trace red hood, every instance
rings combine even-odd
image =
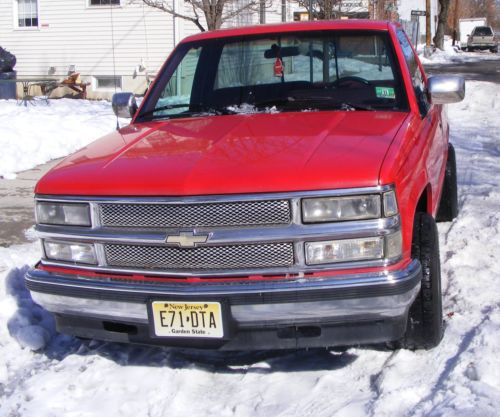
[[[349,112],[315,112],[213,116],[130,125],[99,140],[68,157],[46,174],[36,186],[36,193],[50,195],[127,196],[164,196],[292,191],[341,188],[377,185],[382,162],[391,142],[406,116],[406,113],[353,111]]]

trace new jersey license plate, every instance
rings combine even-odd
[[[162,337],[184,337],[221,338],[224,336],[221,304],[218,302],[181,302],[159,301],[153,301],[151,309],[155,335]]]

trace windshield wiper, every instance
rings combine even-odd
[[[293,103],[297,100],[293,97],[289,96],[288,97],[280,98],[276,98],[258,101],[258,102],[251,103],[252,105],[256,107],[273,106],[277,106],[284,105],[292,103]]]
[[[289,105],[292,107],[297,107],[303,104],[311,104],[328,105],[328,107],[339,108],[342,110],[353,111],[359,110],[366,111],[372,111],[376,110],[372,106],[368,105],[356,104],[348,102],[337,102],[334,97],[328,96],[307,96],[299,97],[287,96],[289,97],[265,100],[254,103],[256,107],[275,105]]]
[[[160,111],[186,107],[190,107],[190,104],[169,104],[171,105],[166,105],[141,113],[141,117],[147,116],[155,113]]]
[[[375,110],[372,106],[368,106],[356,104],[354,104],[346,102],[342,102],[339,106],[341,110],[352,111],[360,110],[365,111],[375,111]]]
[[[226,107],[214,107],[194,106],[190,104],[172,104],[159,107],[145,112],[140,115],[140,117],[148,116],[153,114],[153,118],[177,118],[187,116],[217,115],[224,115],[237,114],[237,112],[230,109]],[[183,111],[179,113],[169,114],[154,115],[154,113],[166,110],[170,110],[184,107],[189,108],[189,110]]]

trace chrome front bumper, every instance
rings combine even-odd
[[[318,278],[306,278],[282,281],[252,281],[232,283],[175,284],[167,283],[137,283],[92,279],[71,275],[58,275],[37,269],[30,270],[25,279],[35,301],[47,310],[62,315],[80,316],[145,324],[149,322],[147,305],[150,300],[195,301],[225,300],[230,307],[230,314],[239,327],[327,322],[340,322],[362,320],[379,320],[405,316],[420,287],[421,271],[420,262],[412,261],[406,268],[397,272],[334,276]]]

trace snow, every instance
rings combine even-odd
[[[442,344],[430,351],[390,351],[377,347],[355,347],[344,350],[316,350],[293,352],[246,352],[230,354],[132,346],[94,341],[82,341],[57,333],[50,315],[33,303],[24,285],[26,266],[37,261],[39,246],[37,242],[0,249],[0,407],[0,416],[50,417],[71,416],[141,417],[184,416],[289,416],[293,417],[436,416],[484,417],[500,415],[500,347],[498,341],[500,330],[500,260],[497,253],[500,243],[500,132],[500,84],[467,81],[466,100],[448,107],[451,124],[451,139],[457,151],[460,214],[454,222],[439,224],[446,330]],[[2,114],[9,113],[9,131],[21,140],[37,133],[45,146],[46,157],[79,147],[83,137],[96,136],[114,128],[114,121],[106,103],[60,101],[45,108],[16,108],[14,104],[0,105]],[[46,132],[54,132],[58,121],[71,130],[53,141],[25,122],[25,110],[51,126]],[[38,161],[33,155],[20,156],[9,150],[16,159],[5,172],[13,172],[21,162],[27,166]],[[69,109],[72,123],[65,121]]]
[[[444,50],[436,49],[430,57],[426,58],[424,55],[424,45],[420,45],[417,49],[420,61],[425,65],[459,64],[464,63],[488,60],[496,60],[500,61],[500,54],[491,52],[487,50],[483,51],[467,52],[462,51],[457,45],[453,46],[450,37],[445,37]]]
[[[116,125],[116,120],[109,102],[66,99],[48,100],[49,104],[42,100],[36,100],[26,106],[18,105],[17,100],[0,100],[0,147],[2,151],[0,155],[0,176],[7,178],[15,178],[15,173],[20,171],[29,169],[53,159],[65,156],[77,150],[114,129]]]

